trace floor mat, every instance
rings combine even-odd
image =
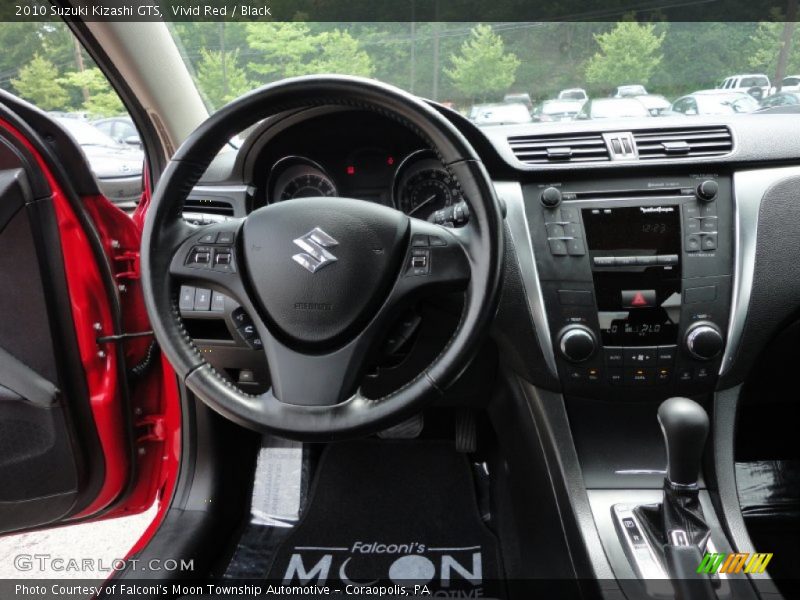
[[[480,518],[467,457],[454,451],[452,443],[420,441],[410,442],[360,441],[331,444],[323,454],[307,507],[299,524],[280,547],[269,570],[268,579],[289,585],[308,584],[329,585],[333,590],[344,591],[347,585],[404,585],[413,593],[426,593],[414,586],[427,586],[427,592],[470,597],[502,597],[502,571],[496,539]]]

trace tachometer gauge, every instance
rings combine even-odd
[[[393,195],[396,208],[413,217],[426,220],[435,212],[462,200],[459,188],[455,182],[432,152],[423,150],[411,154],[403,161],[396,172],[393,188]]]
[[[338,195],[336,185],[330,176],[319,166],[308,161],[306,162],[298,162],[286,167],[280,172],[271,188],[271,202],[275,202],[307,197],[333,197]]]

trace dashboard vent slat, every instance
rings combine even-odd
[[[732,151],[733,143],[730,131],[727,127],[687,127],[685,128],[669,128],[633,131],[633,135],[637,148],[640,160],[705,156],[719,156],[728,154]]]
[[[230,202],[220,200],[216,200],[192,198],[186,198],[184,205],[184,211],[233,217],[234,215],[234,208]]]
[[[575,162],[601,162],[610,160],[605,141],[600,133],[594,134],[590,133],[582,134],[565,133],[564,134],[511,136],[507,139],[516,158],[526,164],[539,164]]]

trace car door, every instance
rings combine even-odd
[[[65,523],[140,512],[151,506],[158,493],[166,494],[176,467],[178,449],[171,446],[181,421],[167,400],[176,398],[174,377],[159,356],[151,335],[138,286],[139,229],[136,220],[124,214],[101,195],[81,148],[49,115],[5,92],[0,92],[0,343],[0,534]]]

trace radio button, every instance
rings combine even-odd
[[[700,208],[697,203],[687,203],[683,205],[683,214],[686,220],[687,219],[700,217]]]
[[[615,266],[636,266],[636,256],[619,256],[615,258],[615,263],[614,261]]]
[[[685,250],[688,252],[696,252],[700,251],[701,247],[701,240],[700,235],[695,234],[686,236],[685,241]]]
[[[678,255],[659,255],[657,258],[659,264],[670,265],[678,264],[679,260]]]
[[[563,205],[560,208],[561,221],[567,222],[578,223],[579,221],[578,212],[576,208],[571,207],[567,207]]]
[[[717,246],[717,233],[712,233],[710,234],[703,234],[701,237],[701,246],[702,250],[706,251],[711,250],[716,250]]]
[[[649,266],[658,264],[658,257],[654,255],[649,256],[640,256],[636,257],[636,261],[637,265]]]
[[[717,232],[718,227],[717,226],[717,217],[707,217],[702,219],[701,228],[701,232]]]
[[[547,234],[548,238],[560,238],[565,237],[565,231],[563,225],[556,223],[546,223]]]
[[[717,203],[713,202],[708,203],[704,203],[700,208],[700,216],[704,218],[707,217],[717,216]]]
[[[695,234],[700,232],[701,228],[701,223],[700,219],[696,218],[688,218],[685,223],[686,227],[685,228],[685,234]]]
[[[566,240],[566,244],[568,252],[570,256],[584,256],[586,252],[584,243],[582,239],[578,238],[574,238]]]
[[[604,350],[605,361],[606,365],[611,366],[622,366],[624,363],[624,357],[623,348],[619,347],[605,347]]]
[[[613,266],[617,263],[615,257],[594,257],[593,261],[595,266]]]
[[[560,239],[548,239],[550,250],[552,255],[557,256],[565,256],[568,254],[567,250],[567,246],[564,240]]]
[[[669,346],[659,346],[657,350],[657,365],[673,365],[677,352],[677,346],[671,345]]]
[[[657,361],[657,347],[632,347],[632,348],[623,348],[625,366],[655,366]]]
[[[667,367],[661,366],[656,369],[656,382],[660,384],[668,383],[670,380],[672,371],[671,367]]]
[[[580,225],[577,223],[564,223],[563,228],[564,234],[569,237],[581,237],[582,233]]]

